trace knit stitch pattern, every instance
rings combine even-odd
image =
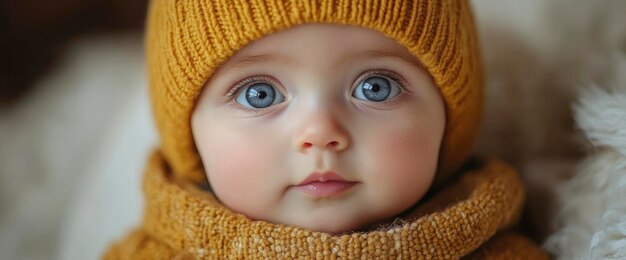
[[[467,0],[342,0],[329,1],[295,0],[153,0],[150,5],[147,27],[146,41],[149,79],[153,109],[161,140],[162,149],[176,176],[198,182],[206,182],[206,176],[192,136],[191,125],[191,115],[202,89],[215,70],[238,50],[253,41],[271,33],[306,23],[327,23],[368,28],[380,32],[396,41],[417,57],[439,87],[446,107],[446,127],[435,185],[448,177],[467,158],[480,122],[483,80],[473,19]]]
[[[486,161],[481,167],[469,171],[453,185],[433,197],[438,210],[405,220],[404,224],[372,231],[333,236],[296,227],[251,220],[226,208],[211,194],[198,189],[193,183],[174,179],[161,153],[155,152],[151,159],[145,173],[144,190],[147,199],[143,227],[112,248],[106,256],[110,259],[150,259],[166,257],[221,259],[283,259],[287,258],[346,259],[457,259],[470,253],[475,257],[490,258],[497,256],[515,257],[515,259],[545,259],[546,255],[531,242],[518,235],[501,236],[504,242],[492,241],[486,243],[496,232],[505,230],[518,220],[523,207],[524,190],[517,173],[505,164],[495,160]],[[442,203],[446,201],[453,201],[448,205]],[[414,210],[420,212],[420,206]]]

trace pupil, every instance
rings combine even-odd
[[[257,108],[264,108],[268,107],[272,105],[276,99],[276,93],[273,86],[266,84],[262,83],[258,83],[251,86],[247,89],[246,100],[252,107]]]
[[[361,90],[366,100],[378,102],[383,101],[387,99],[391,92],[391,85],[389,81],[385,78],[381,77],[370,77],[364,82],[362,86],[362,90]]]

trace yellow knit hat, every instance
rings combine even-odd
[[[153,109],[161,139],[162,151],[175,176],[196,182],[207,181],[193,138],[191,128],[191,115],[202,88],[218,66],[247,44],[266,35],[304,23],[327,23],[365,27],[378,31],[400,43],[421,61],[439,87],[446,105],[446,126],[435,184],[443,181],[468,158],[478,128],[482,105],[482,73],[473,18],[467,0],[281,0],[153,0],[150,5],[146,37],[149,80]]]

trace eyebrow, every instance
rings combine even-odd
[[[291,59],[284,55],[277,53],[270,53],[266,54],[262,54],[239,57],[236,57],[230,60],[223,64],[219,70],[222,72],[225,72],[233,70],[237,70],[244,67],[257,64],[264,63],[278,63],[289,64],[293,66],[298,66],[297,62]]]
[[[421,62],[416,56],[410,55],[402,55],[395,51],[373,50],[367,50],[361,51],[351,53],[345,57],[351,58],[355,58],[355,57],[367,59],[373,59],[392,58],[396,58],[401,60],[407,63],[418,67],[422,69],[426,69]]]

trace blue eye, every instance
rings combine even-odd
[[[280,103],[284,101],[284,96],[273,86],[269,84],[265,83],[256,83],[247,87],[242,91],[239,94],[236,98],[236,102],[246,107],[251,108],[266,108],[272,105]]]
[[[360,82],[352,94],[352,95],[358,99],[369,101],[380,102],[388,100],[398,95],[401,89],[395,81],[386,78],[381,76],[371,76]]]

